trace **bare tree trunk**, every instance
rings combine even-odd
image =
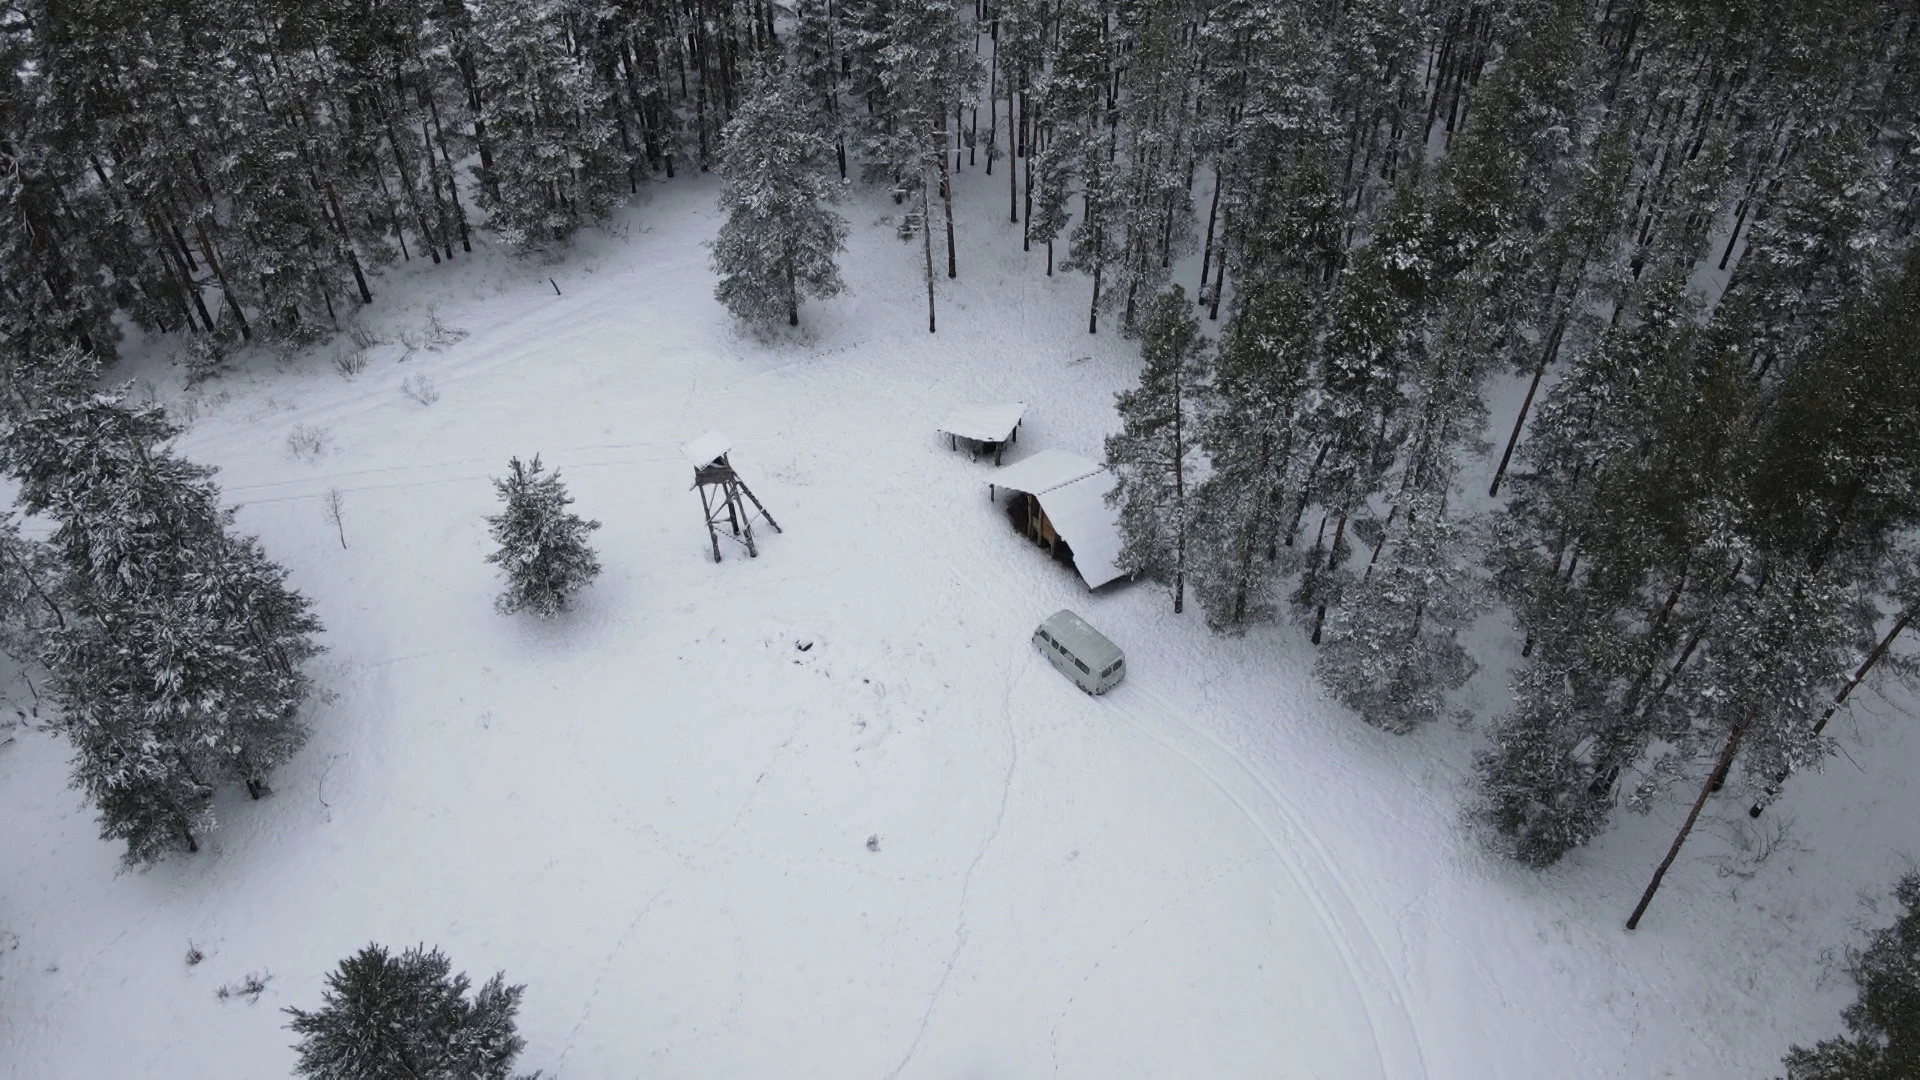
[[[1181,385],[1176,380],[1173,419],[1175,504],[1177,522],[1173,608],[1175,614],[1182,614],[1184,598],[1184,575],[1186,566],[1187,510],[1185,499],[1184,474],[1185,447],[1184,442],[1184,396]]]
[[[1906,609],[1839,692],[1813,728],[1812,735],[1817,736],[1821,734],[1832,718],[1848,699],[1850,695],[1884,656],[1893,642],[1920,611],[1920,605]],[[1783,771],[1769,784],[1763,796],[1749,808],[1749,817],[1757,818],[1771,799],[1776,795],[1790,774]]]
[[[946,118],[943,108],[941,121],[940,134],[943,149],[940,159],[941,163],[940,186],[944,208],[947,255],[947,274],[950,280],[957,277],[957,271],[951,178],[946,155],[944,149],[947,135]]]
[[[1218,321],[1227,263],[1225,248],[1226,225],[1231,221],[1231,211],[1222,219],[1222,240],[1221,249],[1215,261],[1215,279],[1210,298],[1209,321]]]
[[[1032,209],[1032,195],[1034,163],[1033,159],[1036,148],[1031,141],[1037,137],[1037,132],[1030,130],[1035,122],[1030,113],[1031,104],[1022,93],[1021,129],[1023,133],[1021,145],[1025,162],[1024,195],[1021,201],[1024,208],[1023,221],[1023,251],[1030,251],[1030,240]],[[1051,245],[1049,241],[1049,267],[1051,267]],[[1009,104],[1010,117],[1013,106],[1010,99]],[[1010,176],[1010,187],[1013,182]]]
[[[201,245],[203,254],[219,282],[230,309],[234,313],[244,340],[250,340],[251,335],[250,325],[233,290],[230,285],[216,256],[214,248],[203,223],[197,220],[193,224]]]
[[[1651,902],[1666,873],[1677,857],[1711,793],[1723,783],[1730,769],[1741,741],[1752,720],[1752,713],[1750,708],[1729,733],[1719,758],[1676,835],[1668,852],[1655,871],[1646,889],[1625,925],[1628,930],[1634,930]]]
[[[1569,314],[1564,312],[1555,325],[1537,363],[1504,452],[1489,489],[1489,497],[1496,496],[1523,430],[1533,400],[1545,371],[1557,355]]]
[[[1092,297],[1089,314],[1089,334],[1097,334],[1097,315],[1100,292],[1103,263],[1099,256],[1100,241],[1096,235],[1095,251],[1096,249],[1092,288]]]
[[[929,192],[923,166],[921,180],[923,209],[922,224],[925,258],[925,276],[928,303],[929,333],[936,333],[936,319]],[[944,147],[941,154],[944,158]]]
[[[1199,277],[1200,281],[1196,296],[1196,303],[1207,304],[1207,282],[1213,257],[1215,226],[1220,200],[1222,181],[1220,173],[1216,167],[1215,186],[1211,201],[1203,248],[1203,261]]]

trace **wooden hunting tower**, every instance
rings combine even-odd
[[[751,557],[757,557],[747,502],[778,533],[781,528],[729,463],[730,441],[719,432],[710,432],[683,446],[682,453],[694,467],[694,487],[699,493],[715,562],[721,562],[719,542],[722,522],[730,528],[732,537],[743,544]]]

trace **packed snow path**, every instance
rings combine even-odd
[[[230,376],[196,397],[185,453],[220,467],[225,491],[327,621],[313,740],[260,804],[231,800],[202,854],[125,875],[72,791],[58,740],[22,730],[0,759],[0,1067],[17,1078],[285,1076],[292,1060],[279,1006],[316,1004],[324,971],[364,941],[437,943],[478,979],[499,968],[526,985],[523,1067],[558,1077],[1685,1077],[1760,1074],[1787,1044],[1830,1029],[1840,992],[1813,992],[1817,952],[1836,941],[1868,874],[1800,855],[1812,883],[1771,868],[1738,898],[1692,848],[1638,937],[1617,928],[1666,825],[1637,819],[1544,878],[1483,859],[1458,824],[1467,739],[1447,729],[1394,740],[1318,699],[1298,634],[1279,627],[1221,639],[1145,585],[1088,595],[1073,574],[1021,540],[985,494],[992,467],[952,452],[933,428],[956,403],[1031,402],[1013,459],[1050,446],[1095,456],[1137,362],[1118,335],[1086,336],[1081,277],[1043,278],[986,208],[962,235],[960,282],[941,284],[941,334],[927,336],[914,249],[889,240],[884,199],[856,203],[849,297],[805,309],[806,338],[741,336],[712,301],[701,240],[712,231],[711,186],[680,182],[554,268],[482,256],[389,288],[375,315],[389,337],[418,332],[429,303],[468,338],[435,351],[380,347],[371,370],[346,383],[319,356]],[[554,623],[494,615],[483,518],[508,455],[538,452],[569,481],[607,571]],[[786,529],[713,565],[680,443],[715,426],[735,436],[733,461]],[[1105,699],[1086,698],[1031,650],[1032,626],[1060,606],[1075,607],[1128,651],[1129,679]],[[325,429],[327,450],[296,460],[285,440],[296,423]],[[215,995],[248,972],[272,973],[257,1003]],[[424,374],[441,393],[430,407],[401,396],[400,381]],[[345,549],[319,504],[330,488],[343,494]],[[1867,813],[1827,777],[1827,813]],[[1818,857],[1859,860],[1869,840]]]

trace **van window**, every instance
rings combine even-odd
[[[1077,658],[1073,658],[1074,665],[1083,673],[1091,674],[1090,668],[1082,661]]]
[[[1122,660],[1116,660],[1100,673],[1103,678],[1113,675],[1122,665]]]

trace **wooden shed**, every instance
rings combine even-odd
[[[990,485],[990,498],[998,504],[1002,488],[1009,494],[1008,511],[1013,524],[1027,537],[1072,564],[1089,588],[1097,588],[1122,576],[1117,564],[1121,546],[1117,512],[1106,504],[1105,497],[1115,484],[1114,475],[1098,462],[1065,451],[1048,449],[997,471]]]

